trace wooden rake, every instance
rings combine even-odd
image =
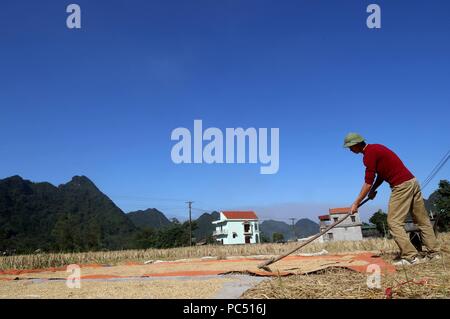
[[[347,214],[341,219],[332,224],[325,229],[321,232],[315,235],[299,246],[292,250],[286,253],[275,258],[272,258],[259,265],[258,266],[259,269],[262,269],[269,272],[273,272],[272,271],[268,266],[283,259],[288,256],[302,248],[312,242],[316,239],[323,235],[336,226],[341,223],[347,218],[353,214],[350,212]],[[367,198],[359,204],[358,208],[362,206],[371,199]]]

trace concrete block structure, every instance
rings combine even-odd
[[[321,242],[330,241],[357,241],[363,239],[362,232],[362,223],[360,219],[359,213],[355,213],[334,228],[329,231],[319,238]],[[329,214],[325,215],[319,216],[320,224],[320,231],[322,231],[335,222],[342,218],[350,211],[349,207],[345,208],[333,208],[329,209]]]

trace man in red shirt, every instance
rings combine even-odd
[[[398,265],[409,265],[424,261],[418,257],[418,252],[411,242],[404,228],[405,223],[408,213],[411,213],[414,221],[420,229],[423,241],[428,250],[428,259],[436,259],[440,258],[439,251],[439,247],[427,212],[424,203],[419,183],[414,176],[405,166],[398,156],[392,151],[386,147],[380,144],[367,144],[362,136],[356,133],[350,133],[345,137],[344,146],[356,154],[363,153],[363,162],[366,167],[365,178],[365,182],[357,198],[350,208],[352,213],[357,212],[359,204],[366,196],[371,199],[375,198],[376,194],[376,190],[385,180],[390,186],[392,191],[389,203],[387,220],[390,232],[394,239],[400,249],[401,259],[394,264]]]

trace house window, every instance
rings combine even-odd
[[[238,234],[237,236],[237,233],[233,232],[233,238],[237,238]]]
[[[256,224],[254,224],[255,227],[255,231],[259,230],[258,229],[258,225]]]
[[[333,220],[335,222],[339,221],[338,220],[338,217],[334,217]]]
[[[328,233],[328,239],[331,240],[333,239],[333,233]]]
[[[356,217],[355,216],[351,216],[351,220],[354,224],[356,221]]]

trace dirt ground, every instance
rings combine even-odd
[[[190,299],[194,298],[203,299],[215,299],[228,298],[233,299],[237,298],[245,291],[259,283],[262,279],[256,279],[253,277],[241,278],[244,276],[227,276],[221,277],[204,276],[200,277],[184,277],[155,279],[135,279],[83,280],[80,285],[80,288],[67,288],[65,280],[46,281],[38,280],[9,281],[0,283],[0,299],[51,299],[56,298],[61,299],[119,299],[123,298],[132,299]]]

